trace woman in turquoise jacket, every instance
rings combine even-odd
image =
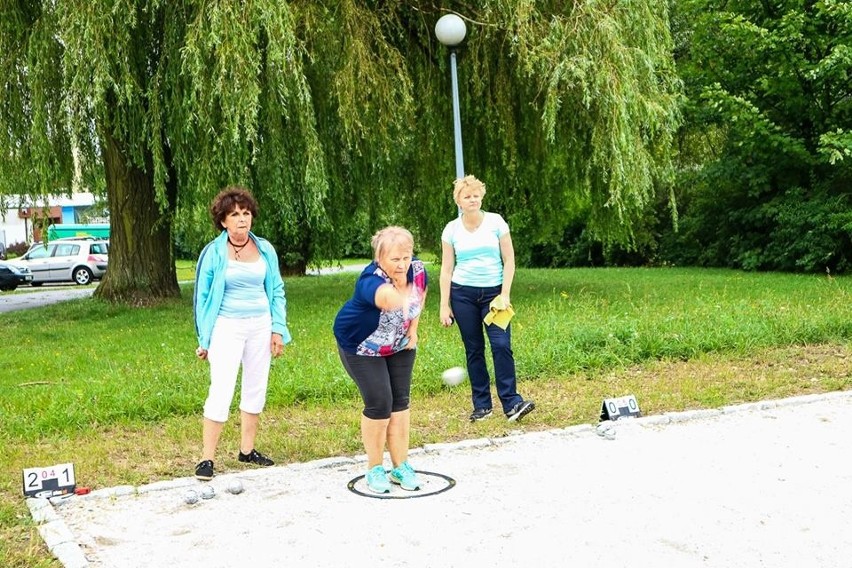
[[[241,435],[238,461],[263,466],[273,465],[274,461],[255,449],[254,444],[261,412],[265,405],[271,358],[279,356],[291,338],[286,321],[286,300],[276,252],[270,242],[251,233],[251,225],[257,214],[257,203],[247,189],[232,185],[221,191],[214,199],[210,209],[214,227],[222,233],[204,247],[198,260],[193,302],[196,332],[198,340],[197,356],[210,363],[210,386],[204,406],[201,462],[196,465],[195,476],[200,480],[210,480],[214,475],[214,461],[216,449],[224,424],[227,420],[239,373],[242,366],[240,399]]]

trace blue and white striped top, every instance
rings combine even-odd
[[[503,285],[503,264],[499,240],[504,235],[509,233],[509,226],[499,214],[483,212],[484,216],[482,223],[475,231],[469,231],[464,227],[461,218],[454,219],[447,224],[442,233],[442,241],[451,245],[455,252],[455,265],[451,279],[453,283],[466,286],[481,287],[490,287]]]

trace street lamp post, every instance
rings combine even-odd
[[[462,18],[454,14],[446,14],[437,21],[435,28],[435,35],[442,44],[450,48],[450,61],[452,92],[456,173],[457,180],[464,177],[464,169],[462,147],[461,126],[458,91],[458,83],[456,61],[456,47],[464,40],[466,33],[466,26]]]

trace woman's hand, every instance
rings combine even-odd
[[[283,353],[284,345],[282,335],[274,332],[271,336],[271,352],[272,356],[276,358]]]
[[[440,306],[439,316],[441,325],[445,327],[448,327],[452,325],[454,321],[454,314],[449,306]]]
[[[410,330],[407,335],[408,341],[404,349],[411,350],[416,349],[418,341],[418,335],[416,330]]]
[[[206,360],[208,356],[208,350],[201,347],[196,348],[196,356],[201,360]]]

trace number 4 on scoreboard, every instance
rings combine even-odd
[[[23,492],[25,497],[48,497],[70,493],[74,491],[76,483],[73,463],[67,463],[44,467],[24,469],[22,474]]]

